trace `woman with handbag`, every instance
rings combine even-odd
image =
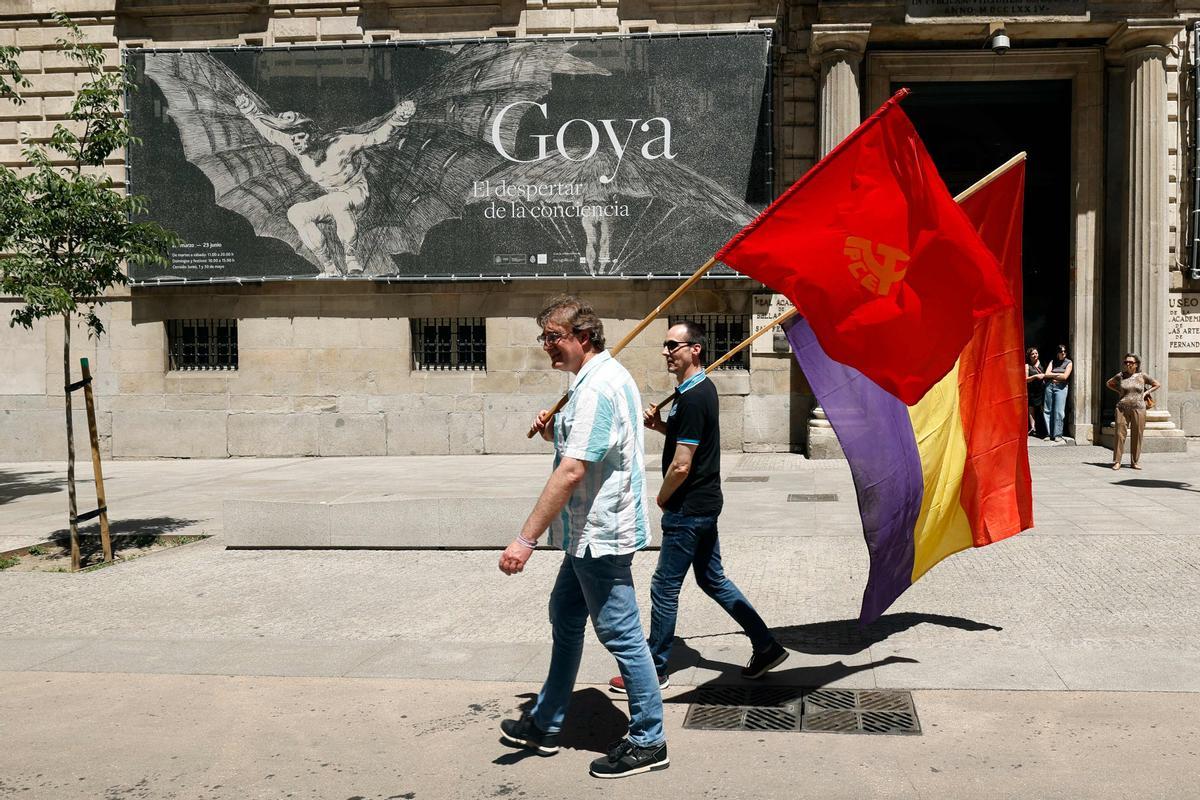
[[[1112,470],[1120,470],[1124,443],[1127,433],[1130,439],[1131,468],[1140,469],[1139,463],[1146,418],[1146,409],[1154,407],[1154,401],[1150,394],[1162,386],[1159,382],[1140,371],[1140,359],[1135,353],[1125,353],[1122,371],[1108,380],[1106,386],[1118,394],[1115,416],[1115,432]]]

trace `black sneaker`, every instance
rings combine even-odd
[[[789,655],[788,651],[776,641],[774,641],[763,650],[754,653],[750,661],[741,671],[742,677],[748,679],[758,679],[785,660]]]
[[[665,742],[647,747],[640,747],[632,743],[627,739],[621,739],[608,754],[593,761],[590,767],[590,775],[599,778],[620,778],[647,772],[666,769],[670,764]]]
[[[616,676],[609,680],[608,687],[611,692],[619,694],[627,694],[627,689],[623,677]],[[658,680],[660,691],[669,688],[670,684],[670,680],[669,675],[658,675]]]
[[[523,713],[518,720],[503,720],[500,725],[502,735],[501,741],[510,745],[527,748],[543,756],[551,756],[559,751],[558,743],[559,733],[546,733],[538,728],[528,713]]]

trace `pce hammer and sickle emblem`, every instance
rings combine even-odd
[[[866,238],[855,236],[847,236],[844,247],[844,254],[851,259],[849,266],[850,273],[867,289],[881,296],[887,296],[894,285],[903,279],[907,270],[908,254],[897,248],[882,244],[876,245]]]

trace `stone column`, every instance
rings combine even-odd
[[[1169,282],[1168,151],[1167,57],[1181,26],[1170,21],[1132,20],[1108,42],[1110,54],[1119,56],[1125,71],[1125,162],[1126,186],[1123,201],[1123,219],[1120,300],[1121,350],[1139,353],[1144,371],[1161,381],[1162,387],[1155,395],[1158,407],[1148,412],[1144,450],[1151,452],[1186,449],[1185,433],[1176,427],[1168,411],[1167,307]],[[1115,372],[1117,365],[1105,365],[1104,374]]]
[[[822,158],[861,123],[861,64],[870,31],[870,24],[817,24],[812,27],[812,37],[808,53],[810,61],[818,76],[818,142],[818,156]],[[808,426],[808,457],[818,459],[835,459],[844,457],[835,435],[823,409],[817,405],[813,410]]]

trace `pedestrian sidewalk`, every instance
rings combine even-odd
[[[252,529],[291,530],[295,535],[288,541],[224,539],[225,545],[337,546],[337,537],[323,540],[313,534],[328,523],[313,510],[334,506],[349,510],[340,521],[345,536],[370,523],[391,530],[394,540],[371,543],[396,547],[501,547],[507,544],[536,499],[550,470],[550,458],[541,455],[114,461],[105,464],[105,487],[113,535],[169,534],[223,536],[233,528],[242,536]],[[1123,528],[1168,533],[1190,525],[1195,493],[1186,490],[1200,488],[1200,455],[1148,454],[1144,471],[1102,472],[1112,457],[1107,449],[1030,440],[1030,459],[1034,474],[1038,533]],[[758,536],[861,535],[861,530],[852,479],[845,461],[815,461],[787,453],[723,454],[726,503],[722,530]],[[62,463],[0,463],[0,553],[26,547],[66,534],[66,489]],[[77,481],[79,512],[96,507],[94,481],[82,475]],[[660,482],[658,456],[648,463],[648,496],[652,498]],[[1076,511],[1080,490],[1095,501]],[[84,534],[97,532],[95,522],[83,527]],[[1112,515],[1092,518],[1105,509]],[[652,515],[657,536],[658,514]]]
[[[201,674],[393,677],[537,682],[548,658],[545,601],[559,558],[551,551],[536,553],[526,573],[510,579],[497,572],[495,550],[227,550],[221,510],[228,498],[456,497],[486,506],[491,498],[532,498],[543,483],[550,461],[542,456],[113,462],[106,481],[114,533],[207,533],[213,538],[95,572],[76,575],[0,572],[0,669]],[[1112,472],[1105,449],[1060,446],[1032,450],[1036,528],[1010,540],[953,556],[919,581],[877,624],[860,631],[855,621],[867,563],[850,475],[844,462],[816,462],[786,454],[727,455],[722,541],[726,568],[793,654],[777,679],[807,685],[1200,692],[1200,648],[1193,623],[1200,611],[1200,462],[1180,456],[1147,457],[1144,470]],[[733,680],[746,657],[744,638],[690,583],[685,592],[672,680],[681,685]],[[9,546],[43,540],[61,529],[65,497],[57,471],[45,465],[0,465],[0,532]],[[593,643],[586,654],[580,680],[602,684],[612,670],[610,658]],[[639,592],[647,590],[654,558],[634,560]]]
[[[115,532],[207,533],[212,538],[84,574],[0,571],[0,717],[22,734],[0,752],[0,791],[79,800],[98,796],[463,798],[521,794],[530,799],[608,790],[585,782],[585,764],[625,730],[624,702],[603,690],[614,661],[589,634],[561,755],[528,761],[498,743],[496,725],[536,692],[547,671],[551,642],[546,602],[562,556],[539,550],[519,576],[500,574],[496,549],[316,550],[229,549],[223,514],[230,501],[387,502],[455,499],[463,508],[532,499],[550,469],[548,457],[513,457],[111,462],[106,481]],[[815,462],[787,454],[727,455],[721,547],[725,567],[791,655],[762,685],[910,690],[922,736],[852,736],[691,730],[683,722],[699,686],[737,684],[750,647],[736,625],[690,581],[684,586],[665,702],[673,768],[634,780],[628,790],[653,800],[710,792],[723,797],[970,798],[1190,797],[1199,775],[1194,754],[1200,700],[1200,524],[1200,463],[1184,456],[1147,455],[1143,471],[1109,470],[1110,454],[1099,447],[1032,446],[1036,528],[991,546],[956,554],[930,570],[878,621],[863,629],[855,622],[868,566],[850,476],[845,462]],[[59,465],[0,465],[0,533],[11,543],[41,540],[61,529],[66,504]],[[653,553],[634,558],[634,578],[647,626]],[[423,524],[417,515],[397,527]]]

